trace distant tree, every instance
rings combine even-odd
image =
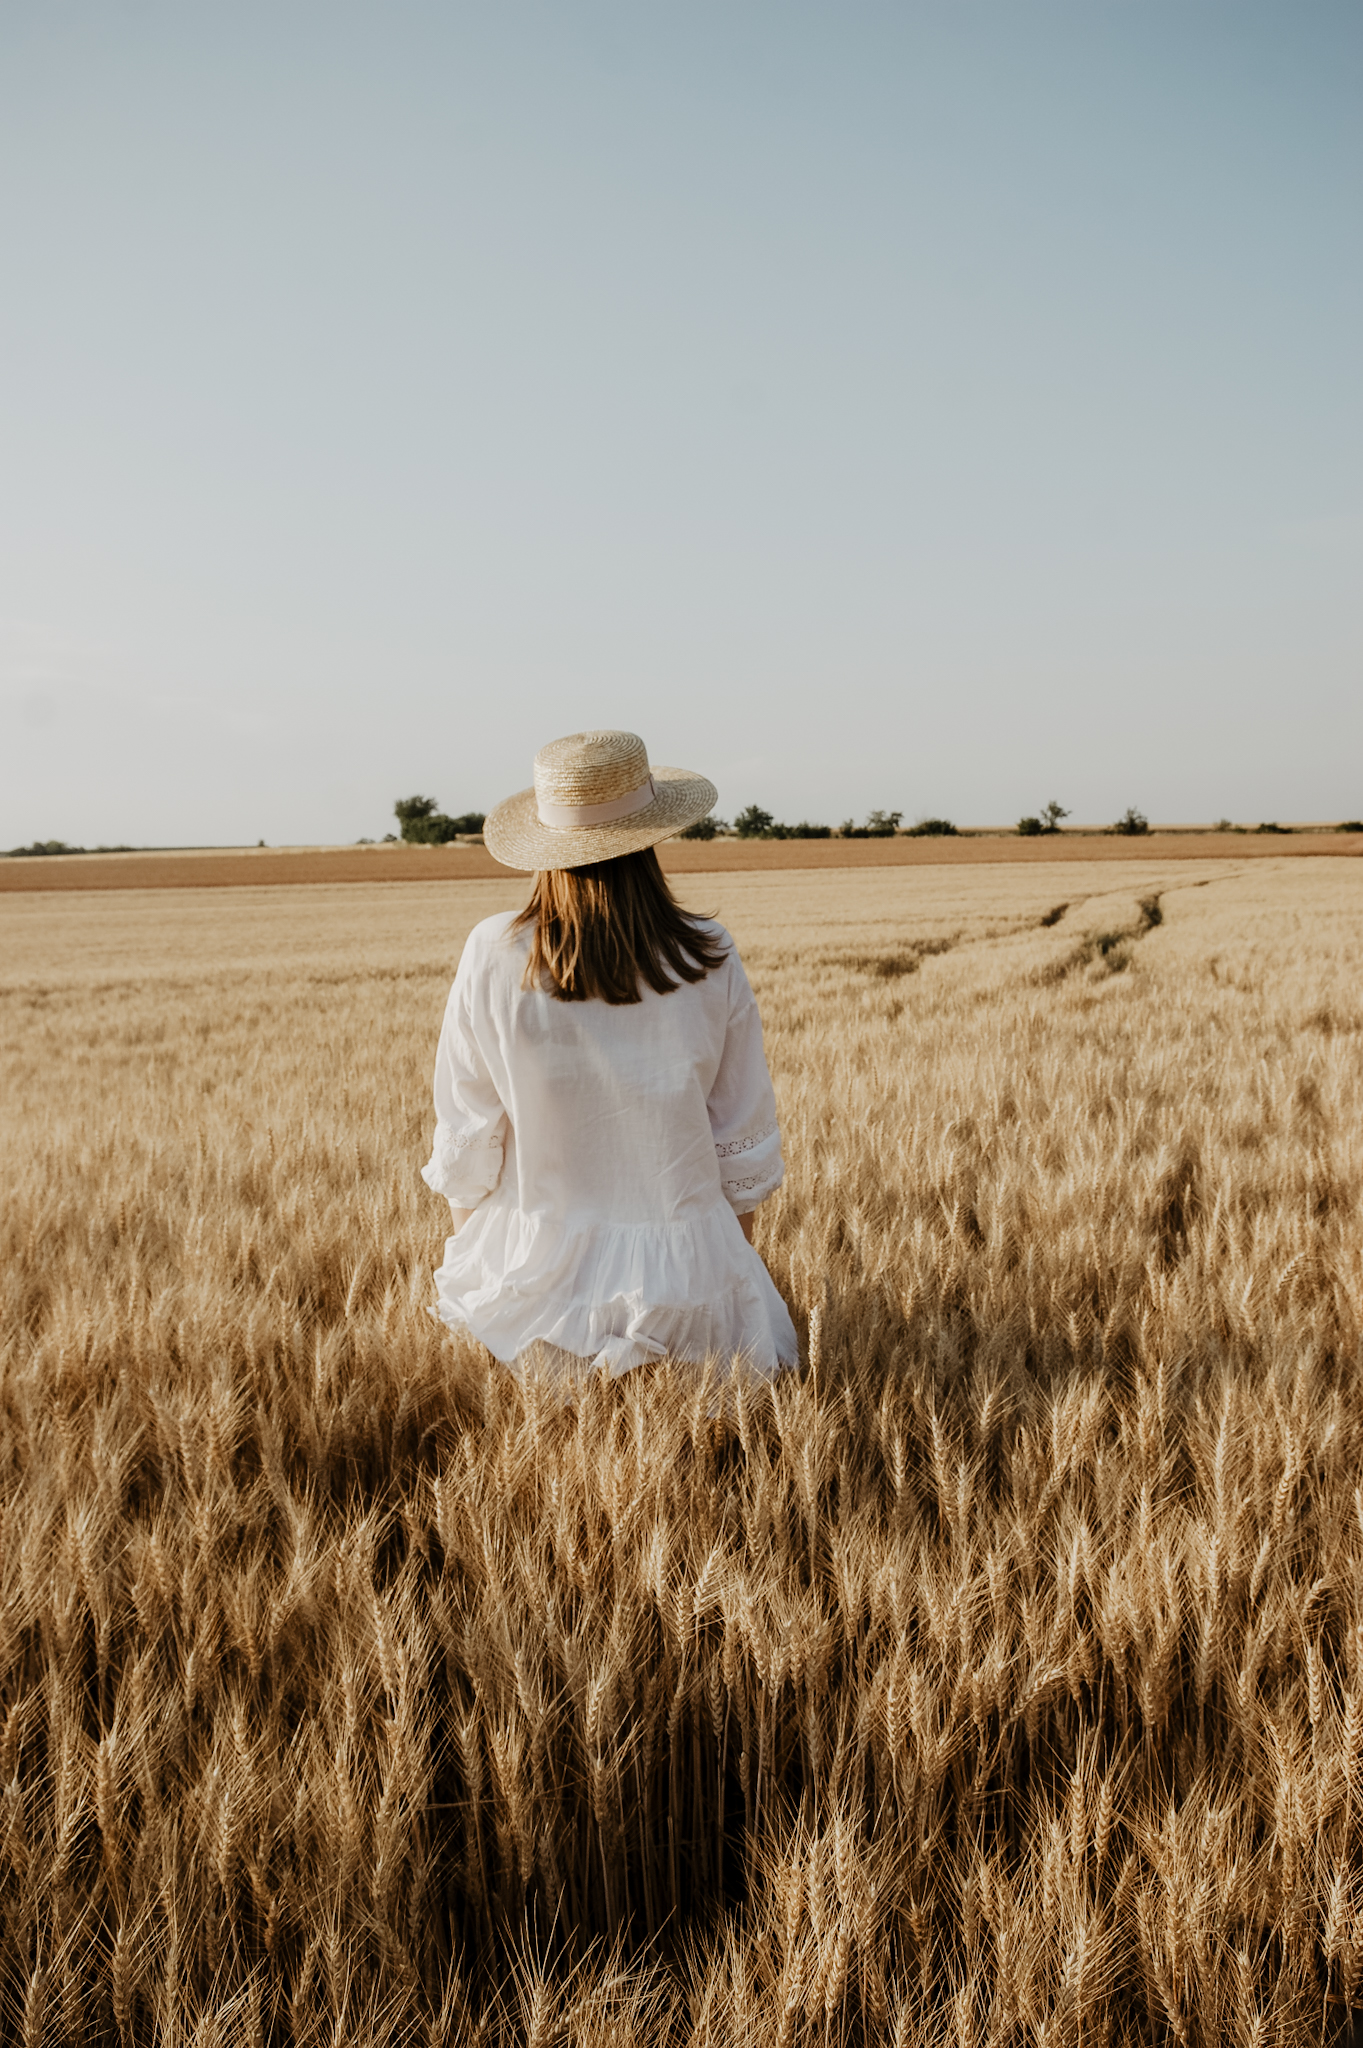
[[[893,836],[899,826],[903,814],[899,811],[888,812],[878,809],[870,812],[864,825],[856,826],[851,819],[845,821],[839,829],[839,836],[849,838],[886,837]]]
[[[1231,820],[1224,817],[1216,821],[1213,828],[1216,832],[1221,833],[1231,832],[1234,828]]]
[[[1123,817],[1112,828],[1116,834],[1127,836],[1139,836],[1149,832],[1149,822],[1144,814],[1133,807],[1129,807]]]
[[[1285,834],[1290,832],[1292,828],[1282,826],[1275,822],[1262,823],[1256,828],[1259,833]]]
[[[395,802],[394,812],[400,823],[402,839],[408,843],[433,845],[446,843],[462,835],[470,835],[481,831],[486,814],[471,812],[452,818],[439,811],[435,799],[423,796],[414,796]]]
[[[738,815],[733,828],[739,837],[779,840],[829,838],[834,834],[829,826],[807,821],[791,824],[779,821],[759,806],[751,805]],[[724,831],[730,829],[718,820],[718,829]]]
[[[437,800],[431,797],[417,795],[397,801],[394,806],[394,813],[400,823],[403,839],[425,836],[413,833],[409,828],[422,826],[438,812]]]
[[[912,827],[908,828],[910,836],[957,836],[957,828],[951,820],[940,818],[919,818]]]
[[[1025,816],[1018,821],[1017,831],[1020,836],[1041,836],[1045,830],[1041,818],[1034,816]]]
[[[1058,802],[1052,800],[1042,807],[1041,818],[1043,833],[1054,834],[1059,832],[1061,820],[1071,815],[1070,811],[1061,806]]]
[[[1363,833],[1363,820],[1352,820],[1341,823],[1336,829],[1341,832],[1352,833]]]
[[[685,828],[678,836],[684,839],[707,841],[713,840],[719,831],[728,829],[723,822],[712,815],[708,815]]]

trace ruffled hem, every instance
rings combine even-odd
[[[791,1318],[762,1261],[747,1243],[727,1202],[669,1225],[599,1225],[563,1231],[492,1198],[446,1246],[444,1262],[436,1274],[438,1317],[452,1328],[466,1329],[508,1366],[539,1348],[570,1357],[618,1376],[640,1364],[665,1357],[695,1363],[714,1358],[723,1365],[741,1358],[748,1368],[768,1377],[798,1362],[798,1341]]]

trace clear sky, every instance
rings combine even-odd
[[[0,8],[0,842],[279,843],[381,836],[401,794],[481,809],[526,783],[537,744],[588,724],[638,729],[656,759],[711,774],[725,815],[754,800],[784,817],[833,821],[875,806],[1002,823],[1054,796],[1084,820],[1363,816],[1363,10],[1355,0],[1084,0],[1084,4],[758,0],[431,0],[65,0]]]

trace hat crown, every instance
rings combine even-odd
[[[576,807],[609,804],[639,791],[648,780],[650,769],[646,746],[639,736],[625,731],[599,730],[570,735],[551,742],[539,750],[534,759],[534,787],[537,800],[543,804]]]

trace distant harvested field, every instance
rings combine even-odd
[[[666,871],[677,874],[737,871],[815,871],[907,866],[1211,860],[1320,856],[1363,857],[1363,835],[1309,832],[1281,835],[1158,832],[1136,838],[1078,833],[1027,839],[1006,835],[815,841],[669,841],[659,850]],[[429,848],[394,847],[207,850],[0,859],[0,891],[254,887],[301,884],[447,881],[505,876],[506,872],[480,845]]]
[[[107,2048],[1176,2048],[1320,2048],[1363,2000],[1363,892],[1337,862],[1173,858],[1146,839],[1113,868],[1068,857],[992,866],[696,874],[680,892],[735,932],[760,1002],[789,1163],[786,1184],[758,1213],[757,1243],[801,1330],[805,1371],[716,1415],[714,1389],[667,1365],[595,1387],[567,1414],[426,1314],[449,1213],[417,1177],[431,1137],[430,1066],[450,975],[470,925],[527,893],[505,870],[469,883],[6,896],[0,913],[0,2040]]]

